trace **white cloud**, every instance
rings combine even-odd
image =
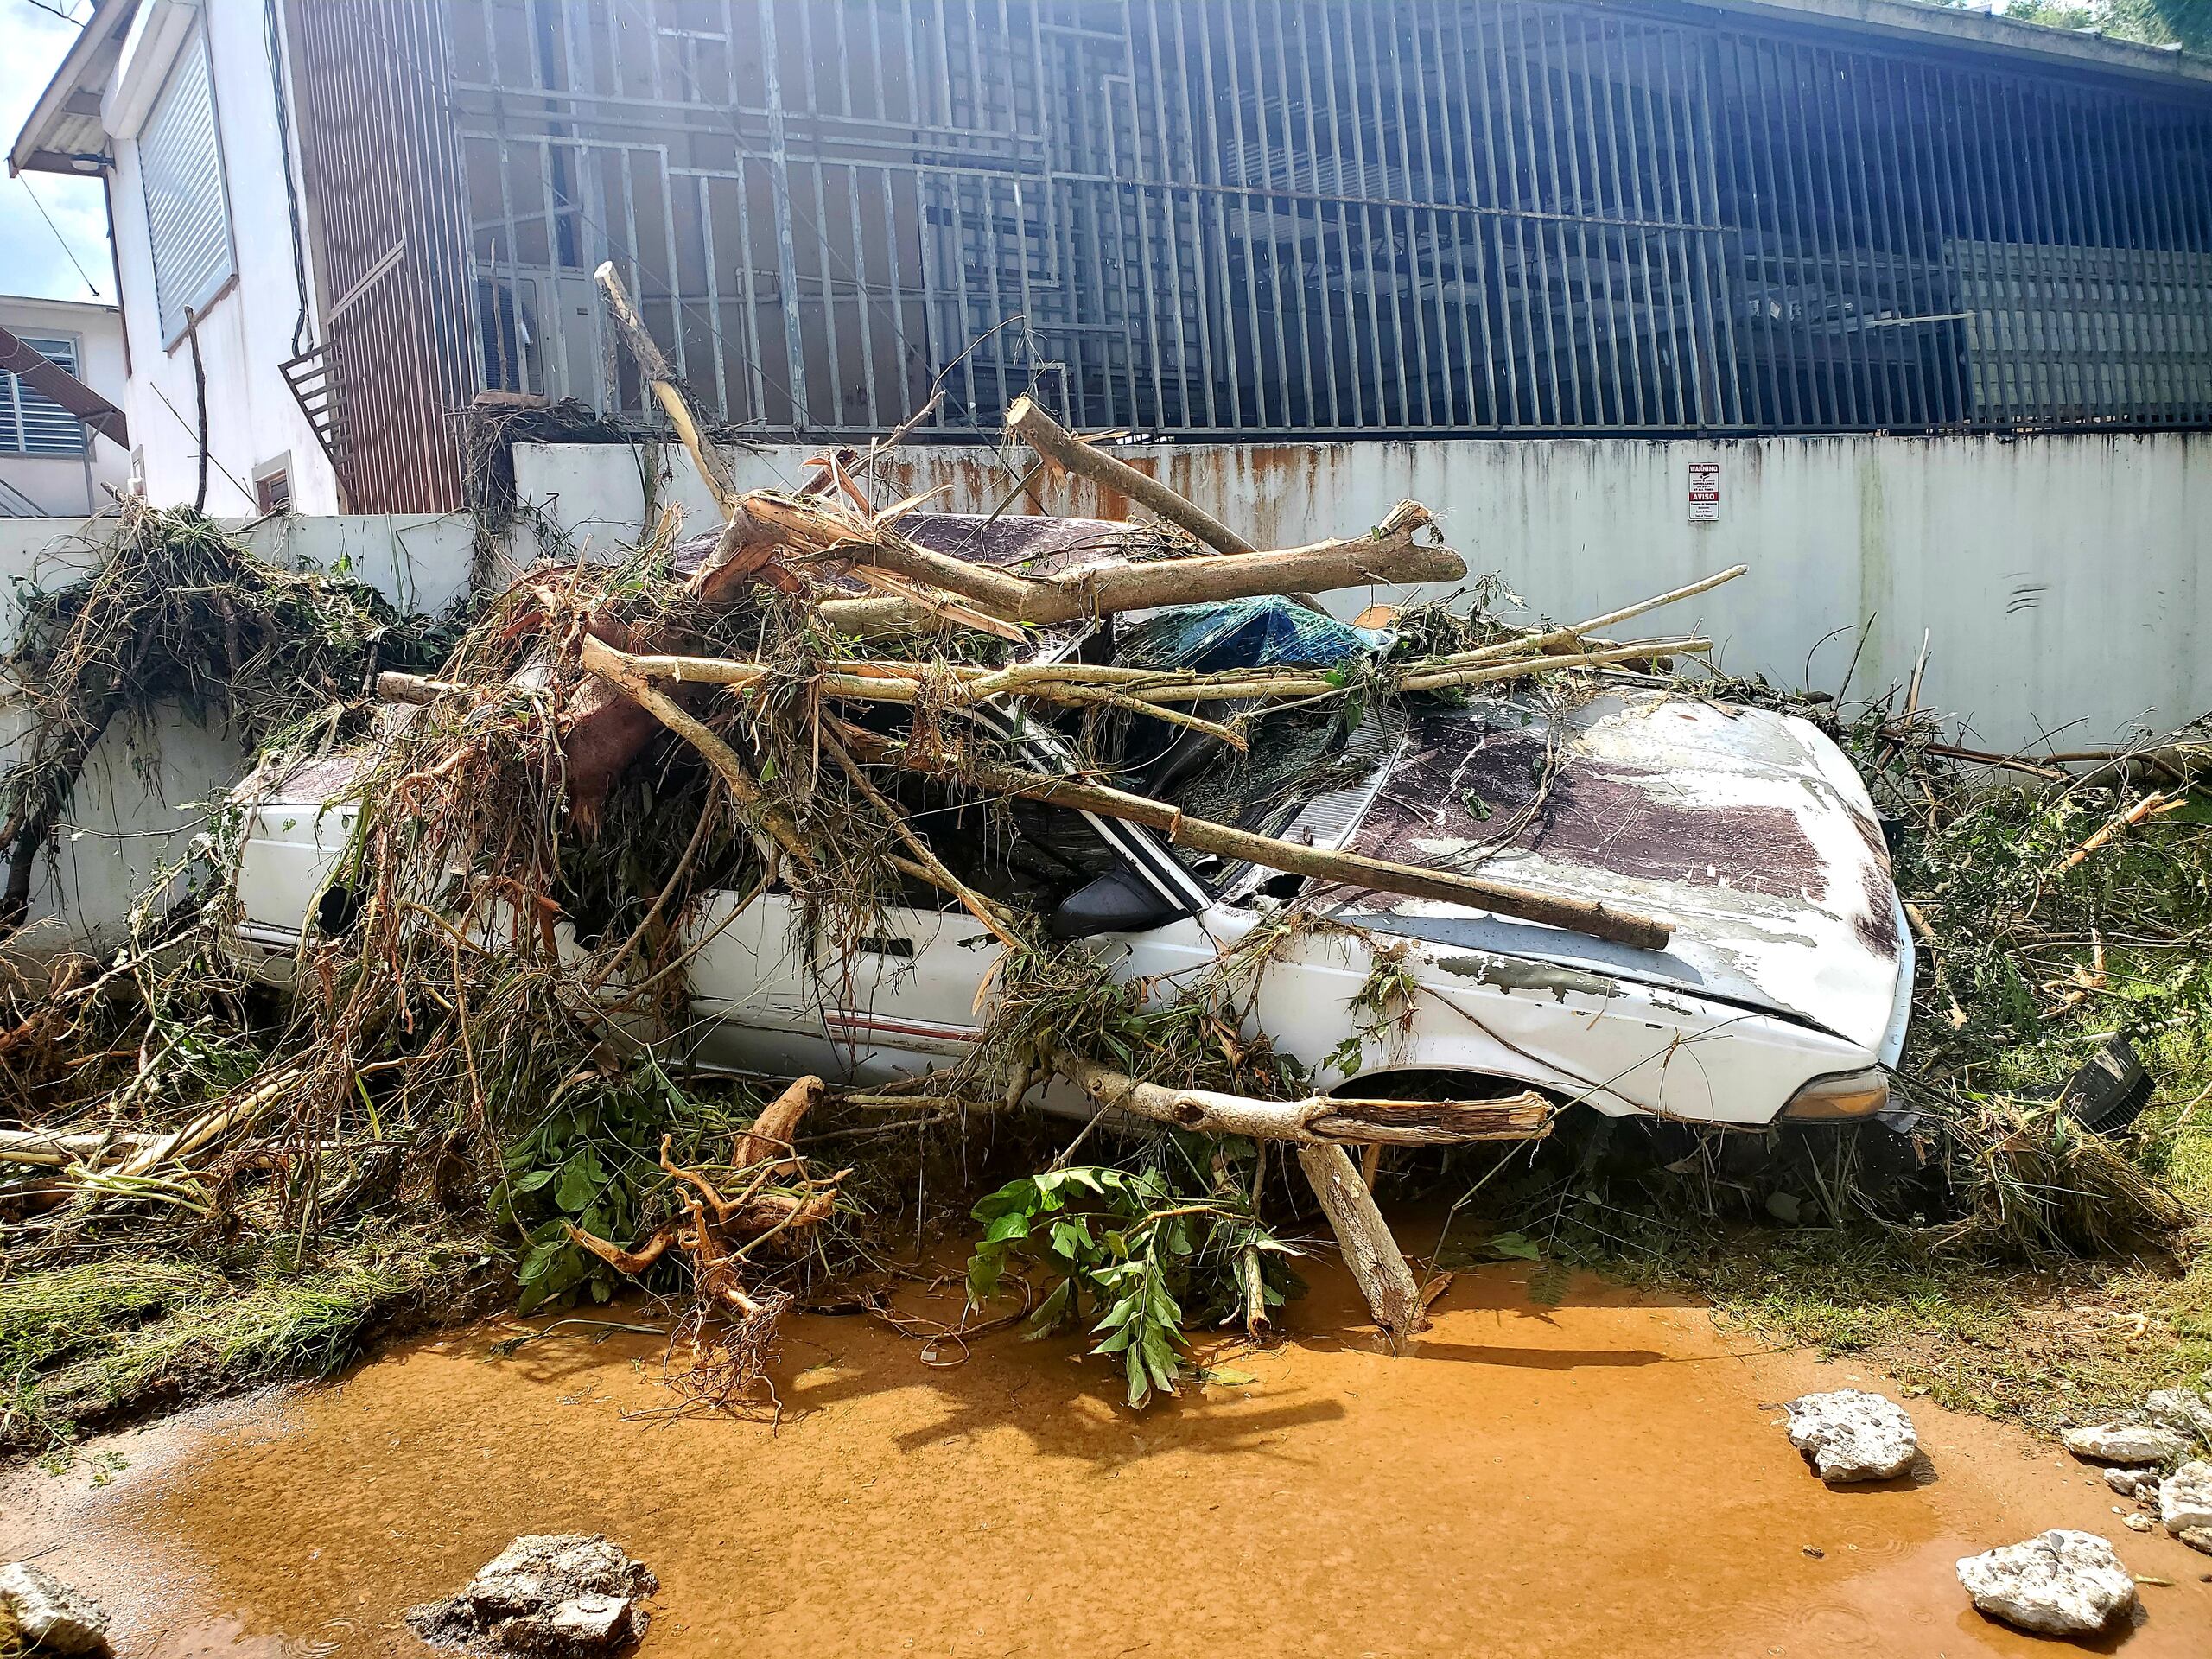
[[[99,181],[41,174],[0,179],[0,293],[77,299],[94,297],[68,257],[73,253],[102,299],[114,300],[103,194]],[[77,28],[29,0],[0,0],[0,144],[10,145],[79,33]],[[90,0],[53,0],[80,18],[90,15]],[[54,223],[52,229],[41,215],[40,204]]]

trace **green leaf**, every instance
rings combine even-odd
[[[1012,1240],[1027,1238],[1030,1233],[1030,1218],[1027,1214],[1017,1211],[1001,1215],[991,1223],[982,1242],[982,1246],[987,1247]]]
[[[1541,1306],[1556,1306],[1564,1302],[1572,1279],[1572,1268],[1563,1262],[1549,1261],[1542,1263],[1530,1277],[1528,1286],[1528,1293],[1531,1301]]]
[[[1509,1232],[1494,1236],[1486,1243],[1489,1252],[1503,1258],[1535,1262],[1542,1260],[1541,1248],[1521,1233]]]
[[[524,1255],[518,1271],[518,1281],[524,1286],[530,1286],[544,1278],[563,1250],[569,1249],[564,1237],[558,1240],[550,1240],[536,1244]]]
[[[563,1211],[579,1215],[592,1205],[605,1179],[596,1158],[588,1147],[562,1166],[555,1192],[555,1202]]]
[[[1032,1317],[1028,1339],[1039,1338],[1050,1333],[1068,1313],[1073,1286],[1072,1280],[1064,1279],[1046,1298]]]
[[[1002,1269],[1002,1262],[999,1256],[979,1251],[971,1256],[967,1271],[967,1287],[970,1305],[979,1307],[987,1303],[996,1293]]]
[[[971,1211],[971,1217],[976,1220],[988,1223],[1001,1216],[1019,1211],[1027,1211],[1034,1207],[1039,1192],[1038,1183],[1027,1178],[1021,1178],[979,1199]]]
[[[1139,1351],[1132,1348],[1124,1356],[1124,1368],[1128,1383],[1128,1402],[1132,1408],[1141,1409],[1147,1402],[1151,1390],[1151,1385],[1142,1356]]]
[[[540,1167],[531,1172],[513,1183],[513,1190],[518,1193],[527,1193],[539,1190],[553,1179],[558,1172],[553,1167]]]

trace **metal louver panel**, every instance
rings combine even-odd
[[[138,157],[155,272],[160,327],[165,344],[175,341],[185,330],[187,309],[204,307],[234,274],[233,255],[204,33],[196,28],[181,48],[162,92],[138,138]]]
[[[12,373],[0,372],[0,452],[32,455],[75,455],[84,448],[84,429],[78,419],[54,401]],[[70,339],[23,336],[23,342],[73,375],[78,368],[75,340]]]

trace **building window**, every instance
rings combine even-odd
[[[187,308],[197,311],[208,304],[232,278],[235,267],[204,31],[195,27],[186,40],[138,139],[138,158],[145,200],[160,323],[164,345],[173,345],[185,333]]]
[[[81,454],[86,447],[86,431],[79,420],[12,372],[0,371],[0,454],[41,456],[68,456]],[[74,376],[79,371],[78,346],[74,339],[23,336],[22,342]]]
[[[291,506],[291,492],[289,478],[289,452],[255,467],[253,480],[257,511],[264,514],[289,512]]]

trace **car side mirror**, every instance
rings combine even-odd
[[[1108,932],[1147,931],[1185,913],[1183,908],[1164,897],[1128,870],[1115,868],[1097,877],[1061,901],[1047,920],[1048,933],[1057,940],[1071,940]]]

